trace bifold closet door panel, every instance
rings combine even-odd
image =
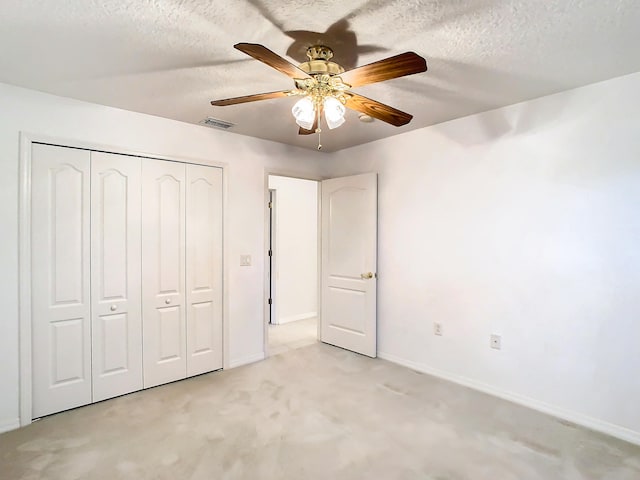
[[[37,144],[33,144],[31,182],[32,197],[31,242],[32,332],[32,414],[34,418],[91,403],[90,249],[90,151]]]
[[[218,168],[194,165],[187,165],[186,243],[187,242],[186,260],[187,370],[187,376],[197,375],[222,368],[222,200],[222,169]]]
[[[142,370],[141,266],[141,159],[136,157],[91,151],[91,215],[92,347],[93,396],[94,402],[143,389]]]
[[[185,165],[177,162],[142,159],[142,291],[144,388],[151,387],[186,377],[185,275],[185,196],[186,192]]]

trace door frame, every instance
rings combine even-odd
[[[136,151],[122,146],[99,144],[80,140],[20,131],[19,136],[19,187],[18,204],[19,210],[18,223],[19,233],[18,264],[19,368],[19,418],[21,427],[28,425],[32,422],[32,368],[31,357],[32,353],[31,270],[31,186],[32,144],[36,143],[152,159],[222,168],[222,194],[223,216],[222,221],[223,237],[222,241],[223,257],[222,327],[223,369],[229,368],[228,287],[228,265],[230,265],[228,257],[228,163],[195,158]]]
[[[318,186],[317,195],[317,320],[317,339],[321,340],[321,281],[321,215],[322,181],[328,178],[318,175],[313,175],[303,174],[286,170],[282,170],[270,168],[265,168],[264,172],[264,222],[265,226],[264,253],[265,251],[264,286],[263,339],[263,352],[264,358],[269,358],[268,335],[270,308],[268,301],[269,297],[269,289],[270,273],[268,263],[269,238],[270,234],[269,227],[269,217],[270,219],[269,202],[270,193],[269,184],[269,176],[277,176],[286,177],[294,179],[316,181]]]
[[[278,258],[275,254],[276,248],[276,239],[274,233],[275,226],[277,223],[277,190],[273,189],[269,189],[269,207],[268,212],[269,216],[268,241],[268,254],[269,270],[268,274],[269,278],[269,287],[268,296],[271,300],[267,307],[269,312],[268,324],[273,324],[272,320],[276,317],[277,319],[277,310],[278,304],[275,300],[276,293],[275,282],[275,271],[277,271],[277,262]]]

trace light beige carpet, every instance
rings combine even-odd
[[[317,318],[311,318],[300,320],[279,325],[268,325],[268,356],[275,355],[299,348],[308,346],[317,343],[318,334],[317,325]]]
[[[374,360],[319,343],[275,356],[265,361],[232,370],[205,375],[45,418],[26,428],[0,435],[0,479],[172,479],[237,479],[260,480],[274,479],[493,480],[636,480],[640,479],[640,448],[527,409],[379,360]]]

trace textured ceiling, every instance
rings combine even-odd
[[[60,95],[193,123],[210,116],[235,123],[234,132],[315,149],[316,136],[299,137],[290,109],[295,99],[285,98],[227,107],[211,107],[209,100],[291,88],[290,79],[232,48],[238,42],[261,43],[295,63],[303,61],[306,44],[322,41],[335,49],[335,60],[347,68],[368,63],[406,51],[414,51],[427,59],[429,72],[358,88],[357,92],[415,115],[410,125],[399,128],[377,121],[368,125],[358,121],[356,112],[348,112],[347,121],[341,128],[323,133],[324,151],[332,151],[433,124],[622,75],[640,71],[640,0],[318,0],[296,1],[239,0],[72,0],[44,2],[40,0],[2,0],[0,7],[0,81]]]

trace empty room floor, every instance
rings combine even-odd
[[[636,480],[640,478],[640,448],[514,404],[380,360],[372,359],[316,342],[310,346],[289,351],[254,364],[189,379],[44,418],[31,426],[0,435],[0,477],[5,479],[181,479],[292,479],[571,480]]]
[[[311,345],[317,343],[317,318],[310,318],[308,319],[300,320],[279,325],[268,324],[268,342],[269,340],[268,351],[269,355],[276,355],[291,350]]]

